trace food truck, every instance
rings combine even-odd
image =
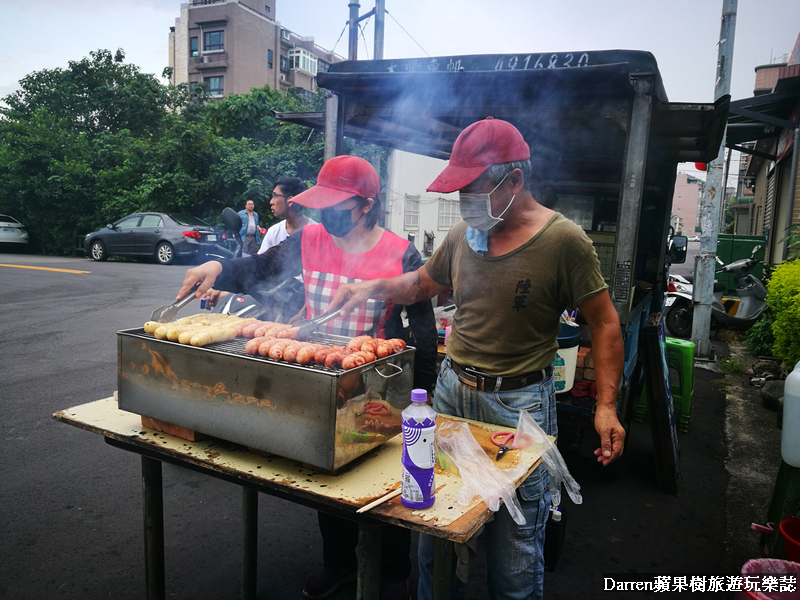
[[[639,349],[640,333],[649,316],[661,312],[667,279],[671,208],[678,162],[707,162],[716,157],[722,139],[730,100],[727,95],[714,103],[669,102],[654,56],[644,51],[612,50],[600,51],[456,56],[340,62],[318,76],[318,84],[329,91],[325,113],[274,113],[277,119],[325,129],[326,159],[341,153],[343,136],[431,157],[447,159],[458,134],[469,124],[490,116],[511,122],[522,133],[531,148],[532,175],[537,188],[558,199],[555,209],[582,226],[593,242],[622,326],[625,346],[625,364],[618,405],[621,421],[628,424],[642,384],[643,363]],[[559,400],[559,419],[591,420],[592,406],[565,396]],[[668,368],[661,375],[667,382]]]

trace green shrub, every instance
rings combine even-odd
[[[775,269],[768,284],[768,290],[767,303],[774,316],[774,322],[771,328],[775,339],[774,350],[774,355],[782,360],[789,370],[800,360],[800,259],[789,262],[784,262]]]
[[[775,339],[772,330],[774,319],[771,311],[767,310],[762,315],[760,319],[748,330],[746,335],[747,341],[747,345],[749,353],[755,356],[772,356]]]

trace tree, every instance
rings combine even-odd
[[[225,206],[241,207],[246,199],[255,200],[267,223],[272,219],[264,204],[279,177],[296,176],[313,185],[323,160],[323,133],[274,119],[272,112],[302,112],[323,110],[323,92],[310,99],[298,92],[281,93],[266,86],[213,102],[202,85],[166,87],[133,65],[125,64],[123,51],[97,50],[81,61],[70,61],[68,68],[34,72],[20,81],[21,89],[3,99],[6,107],[0,107],[0,211],[18,217],[30,230],[33,247],[48,253],[70,253],[82,235],[136,211],[180,212],[216,221]],[[346,140],[346,152],[363,156],[375,164],[380,172],[386,150]]]
[[[103,132],[115,133],[126,129],[136,137],[157,131],[166,113],[183,105],[187,97],[186,87],[171,88],[163,86],[151,75],[141,73],[137,66],[124,63],[125,53],[119,48],[114,55],[108,50],[90,51],[90,58],[70,62],[67,69],[47,69],[30,74],[21,80],[19,90],[4,98],[7,107],[1,112],[8,120],[21,121],[31,118],[38,110],[45,109],[58,119],[64,119],[65,126],[75,131],[93,135]]]

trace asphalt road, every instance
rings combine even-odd
[[[139,456],[107,446],[99,436],[51,420],[55,411],[112,395],[116,385],[116,330],[141,326],[155,308],[174,297],[186,267],[130,262],[94,263],[88,260],[0,254],[0,302],[4,335],[0,340],[3,387],[0,393],[1,452],[0,475],[0,597],[7,600],[112,598],[119,600],[144,598],[144,580]],[[657,489],[649,423],[633,423],[625,453],[615,476],[564,448],[569,467],[583,487],[584,504],[568,506],[566,542],[558,570],[545,576],[546,597],[556,599],[613,598],[601,588],[605,573],[733,573],[730,567],[757,550],[757,539],[726,564],[724,545],[726,533],[725,498],[728,475],[726,471],[725,400],[715,385],[716,374],[696,370],[695,405],[689,433],[679,435],[681,450],[679,494],[673,497]],[[239,520],[241,497],[238,487],[175,467],[163,466],[168,598],[192,600],[238,598],[240,541]],[[314,511],[261,494],[259,504],[259,598],[301,598],[302,582],[321,562],[320,540]],[[477,559],[468,597],[473,600],[486,598],[485,561]],[[353,586],[331,595],[334,600],[354,597]],[[83,273],[16,268],[7,265],[31,266],[87,272]],[[750,507],[755,521],[759,519],[761,507]]]

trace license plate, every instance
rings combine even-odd
[[[210,241],[214,242],[217,241],[217,236],[212,234],[208,235],[207,236],[207,240]]]
[[[3,232],[6,233],[13,233],[16,231],[12,228],[3,228]]]
[[[665,306],[667,307],[671,306],[674,302],[675,301],[675,297],[671,296],[665,299]]]

